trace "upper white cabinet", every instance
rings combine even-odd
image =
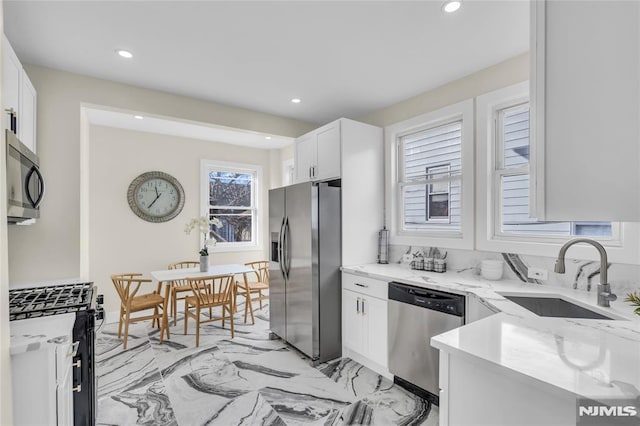
[[[303,182],[313,180],[322,181],[332,179],[340,178],[341,152],[340,147],[341,143],[340,124],[340,119],[302,136],[296,140],[296,178],[297,182]]]
[[[36,117],[37,95],[33,85],[23,70],[23,77],[21,81],[21,93],[20,97],[21,101],[18,118],[18,138],[34,152],[36,151]]]
[[[531,1],[531,215],[541,220],[620,221],[640,221],[640,82],[639,1],[546,1]]]
[[[383,132],[381,128],[347,119],[342,118],[319,128],[296,139],[295,146],[295,183],[341,179],[342,227],[342,266],[377,262],[377,234],[383,225],[384,170],[383,163]]]
[[[303,135],[295,141],[295,178],[296,183],[305,182],[312,179],[312,173],[314,164],[315,164],[317,140],[315,133]]]
[[[12,129],[11,118],[11,111],[15,116],[15,129],[18,139],[35,153],[36,149],[36,115],[37,95],[34,87],[27,75],[13,49],[5,36],[3,36],[2,55],[2,97],[3,129]]]

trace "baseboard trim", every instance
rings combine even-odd
[[[394,377],[392,373],[388,369],[358,353],[353,351],[349,348],[342,346],[342,358],[349,358],[370,369],[384,377],[392,381],[393,381]]]

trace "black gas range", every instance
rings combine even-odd
[[[96,320],[104,319],[103,300],[102,295],[96,295],[97,289],[91,281],[48,286],[9,290],[9,309],[10,321],[19,320],[71,313],[75,313],[76,317],[73,329],[73,339],[78,348],[77,354],[73,359],[74,371],[73,378],[74,426],[95,426],[96,412],[96,394],[97,396],[95,365],[95,332]]]

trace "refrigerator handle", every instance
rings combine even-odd
[[[291,263],[291,258],[290,251],[291,247],[290,229],[288,217],[285,220],[285,268],[287,276],[287,281],[289,278]]]
[[[284,257],[284,249],[283,251],[284,242],[285,218],[283,217],[279,234],[278,241],[278,259],[279,267],[285,281],[287,278],[285,270],[283,261]]]

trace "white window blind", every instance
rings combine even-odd
[[[422,231],[461,231],[461,222],[462,132],[462,120],[457,120],[405,135],[399,137],[399,182],[402,198],[402,229]]]

